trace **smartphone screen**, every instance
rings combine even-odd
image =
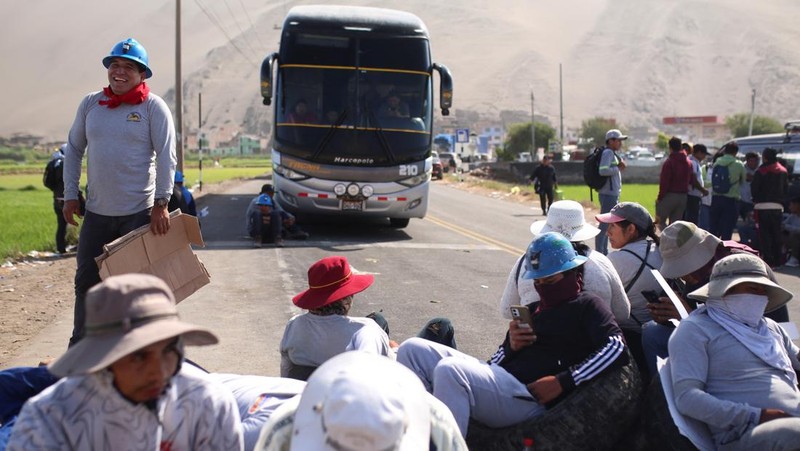
[[[660,301],[658,293],[654,290],[642,290],[641,293],[649,303],[659,303]]]
[[[526,325],[532,329],[533,329],[533,323],[530,311],[527,306],[515,305],[510,307],[510,311],[513,319],[519,320],[521,324]]]

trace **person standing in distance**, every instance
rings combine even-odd
[[[535,187],[538,186],[538,191],[542,213],[546,216],[554,201],[554,191],[558,186],[555,168],[552,165],[552,157],[549,155],[545,155],[542,160],[541,164],[535,168],[530,177]]]
[[[102,62],[106,68],[109,85],[102,90],[88,94],[79,105],[65,151],[64,175],[65,191],[64,219],[70,224],[77,225],[76,214],[80,217],[78,195],[82,161],[87,156],[87,185],[92,187],[88,190],[87,204],[79,239],[75,280],[75,294],[74,325],[70,346],[78,342],[84,334],[86,292],[101,280],[95,258],[102,253],[102,246],[149,222],[152,232],[158,235],[166,234],[170,226],[167,207],[173,188],[176,159],[176,138],[171,112],[163,100],[151,92],[144,80],[152,76],[145,48],[132,37],[116,44]]]
[[[625,170],[626,165],[623,159],[615,153],[622,147],[622,141],[626,140],[629,136],[624,135],[617,129],[611,129],[606,134],[605,140],[606,144],[602,152],[599,170],[600,174],[608,177],[608,180],[598,192],[601,209],[600,214],[608,213],[618,203],[622,185],[621,180],[621,172]],[[608,253],[608,238],[606,233],[609,225],[605,223],[600,223],[599,228],[601,231],[595,238],[595,249],[605,255]]]

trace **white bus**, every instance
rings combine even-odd
[[[272,158],[277,201],[288,211],[298,214],[321,214],[387,217],[393,227],[405,227],[411,218],[422,218],[426,214],[430,181],[433,104],[433,72],[439,72],[441,113],[448,116],[452,100],[452,79],[447,67],[431,62],[428,32],[423,22],[413,14],[380,8],[337,6],[300,6],[291,9],[283,23],[279,52],[265,58],[261,70],[261,93],[266,105],[274,103]]]

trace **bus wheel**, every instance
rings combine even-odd
[[[391,227],[398,228],[404,228],[409,224],[410,220],[410,218],[390,218],[390,223]]]

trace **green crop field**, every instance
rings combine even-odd
[[[640,204],[650,211],[651,216],[655,217],[655,202],[658,192],[658,184],[623,184],[622,191],[620,197],[620,202],[635,202]],[[563,199],[575,200],[581,202],[590,201],[589,188],[584,185],[560,185],[560,189],[564,192]],[[592,194],[594,206],[600,207],[597,191]]]
[[[55,251],[55,241],[56,219],[53,207],[52,192],[43,186],[41,172],[44,166],[42,163],[41,168],[29,170],[23,174],[7,173],[0,175],[0,260],[11,258],[19,258],[33,250],[42,251]],[[228,161],[223,159],[220,166],[214,166],[212,161],[204,162],[202,177],[203,184],[211,184],[232,179],[250,178],[271,173],[270,160],[245,159]],[[196,186],[200,177],[200,170],[188,160],[185,172],[186,185]],[[78,231],[69,225],[67,237],[69,244],[76,244]],[[85,184],[85,174],[80,184]]]

